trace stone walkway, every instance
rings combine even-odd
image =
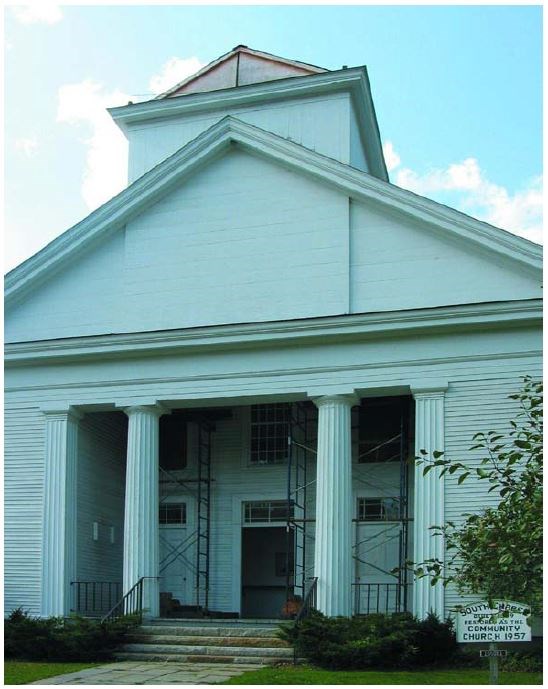
[[[129,661],[112,663],[34,682],[33,684],[50,685],[122,685],[126,684],[131,685],[204,684],[213,684],[221,682],[250,670],[256,669],[262,666],[255,664],[251,665],[243,664],[155,662]]]

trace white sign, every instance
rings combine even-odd
[[[531,630],[527,618],[531,610],[525,605],[509,601],[494,601],[494,609],[486,601],[467,605],[457,612],[457,641],[462,643],[487,642],[504,642],[531,641]]]

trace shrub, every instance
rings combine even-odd
[[[80,617],[73,617],[66,619],[53,617],[45,619],[33,617],[20,608],[11,613],[4,624],[5,657],[26,660],[71,661],[89,661],[109,659],[113,651],[122,641],[127,631],[137,623],[136,619],[129,616],[114,622],[105,623]]]
[[[541,646],[537,646],[527,651],[523,650],[509,651],[507,656],[501,659],[500,664],[501,670],[511,672],[542,672],[543,666],[543,654]]]
[[[390,615],[374,614],[363,617],[345,618],[327,618],[319,613],[315,613],[301,623],[283,628],[279,635],[295,646],[297,654],[322,667],[334,669],[355,669],[397,667],[410,668],[436,664],[447,661],[456,652],[456,641],[451,622],[440,622],[433,613],[424,620],[418,620],[409,613],[403,613]]]

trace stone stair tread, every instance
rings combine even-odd
[[[132,633],[127,638],[127,643],[172,645],[201,646],[237,646],[263,648],[288,648],[289,644],[283,640],[276,637],[254,637],[234,636],[230,637],[218,636],[201,636],[148,634]]]
[[[272,665],[286,663],[288,659],[256,656],[252,657],[224,656],[213,656],[173,654],[163,654],[159,653],[151,654],[147,654],[125,651],[127,652],[118,652],[113,656],[117,660],[152,661],[163,662],[182,662],[205,663],[220,663],[244,665],[259,667],[262,665]]]
[[[139,631],[147,634],[188,636],[207,636],[211,637],[216,636],[231,637],[267,637],[276,638],[278,627],[255,627],[247,626],[243,627],[211,626],[194,626],[193,625],[143,625],[139,627]]]
[[[121,651],[126,651],[142,653],[180,654],[199,655],[206,656],[210,655],[237,656],[244,656],[287,657],[292,656],[293,652],[291,648],[269,648],[237,646],[233,647],[209,646],[190,645],[150,644],[130,643],[121,646]]]

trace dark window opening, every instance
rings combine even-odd
[[[180,415],[174,414],[161,416],[160,421],[159,463],[161,468],[170,471],[184,469],[187,465],[187,425],[185,420]]]
[[[359,411],[359,446],[358,463],[367,463],[399,461],[403,450],[405,456],[407,452],[407,433],[410,401],[408,397],[387,397],[381,398],[362,399]]]

